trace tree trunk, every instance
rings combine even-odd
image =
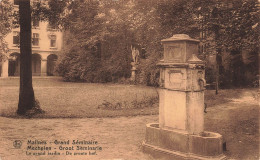
[[[215,34],[216,51],[216,77],[215,92],[217,96],[219,89],[219,70],[221,55],[221,49],[219,41],[220,41],[220,35],[219,30],[220,32],[220,26],[216,24],[214,25],[213,26],[213,30]],[[219,12],[217,8],[214,8],[212,12],[213,19],[214,17],[215,19],[219,17]]]
[[[234,77],[232,77],[233,85],[236,87],[240,87],[245,86],[245,66],[243,60],[242,53],[241,49],[235,49],[237,50],[232,50],[231,53],[232,57],[231,68],[232,66],[231,70],[233,74],[232,76]]]
[[[20,59],[21,63],[20,64],[20,80],[19,101],[17,113],[17,114],[21,115],[25,115],[27,111],[33,108],[35,104],[34,89],[33,91],[32,82],[32,74],[31,61],[32,57],[31,38],[31,17],[30,0],[19,0],[19,5],[20,25],[20,54],[21,52]]]
[[[215,92],[217,96],[219,89],[219,83],[220,85],[219,81],[220,77],[219,79],[220,75],[220,66],[222,66],[222,58],[221,49],[219,48],[217,49],[216,60],[216,87],[215,85],[216,92]]]
[[[220,65],[216,64],[216,78],[215,91],[216,96],[218,94],[219,86],[219,66]]]

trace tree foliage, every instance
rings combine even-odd
[[[258,66],[259,40],[259,15],[258,6],[257,8],[258,1],[254,0],[250,0],[242,1],[235,0],[231,3],[233,7],[228,9],[229,16],[231,17],[225,28],[225,35],[226,35],[224,39],[225,47],[229,50],[231,54],[230,67],[229,72],[231,76],[232,82],[235,86],[242,86],[251,84],[249,77],[247,77],[247,73],[255,75],[259,74],[258,73]],[[247,65],[243,59],[243,52],[249,53],[250,55],[246,57]]]
[[[56,22],[66,30],[67,36],[65,43],[65,53],[58,66],[58,70],[66,80],[96,82],[102,82],[117,81],[121,78],[129,78],[131,70],[131,45],[136,44],[141,49],[146,51],[145,58],[141,59],[137,67],[138,69],[137,82],[152,85],[157,85],[159,73],[156,63],[162,58],[163,50],[159,40],[172,36],[173,34],[184,33],[201,41],[200,57],[205,58],[210,55],[217,54],[218,60],[218,64],[221,69],[220,75],[222,84],[227,83],[226,79],[231,79],[229,83],[239,85],[247,85],[239,82],[235,79],[241,79],[241,82],[246,82],[244,72],[251,67],[253,78],[258,74],[255,70],[258,63],[256,59],[258,53],[259,43],[259,21],[258,0],[234,0],[230,1],[224,0],[158,0],[160,1],[152,0],[148,1],[144,0],[132,1],[134,0],[86,1],[74,1],[70,0],[62,1],[51,1],[48,3],[58,3],[52,6],[62,6],[54,12],[61,13],[62,17],[58,19],[54,18]],[[229,67],[223,70],[223,66],[220,60],[226,52],[231,54],[228,60]],[[248,52],[249,56],[243,56],[243,52]],[[250,79],[247,84],[253,82]]]
[[[256,0],[234,0],[230,1],[222,0],[202,0],[170,1],[165,0],[160,5],[160,17],[161,24],[165,29],[175,33],[187,33],[195,38],[200,39],[201,43],[200,46],[204,48],[200,54],[203,58],[213,54],[217,57],[216,62],[219,69],[220,66],[220,81],[222,85],[227,87],[229,85],[242,86],[249,85],[256,79],[258,72],[259,34],[259,2]],[[226,53],[230,55],[226,62],[229,66],[224,69],[221,61]],[[251,78],[246,75],[245,73],[251,74]],[[246,57],[245,53],[250,53]]]
[[[68,44],[64,50],[65,54],[61,59],[58,68],[58,70],[65,79],[75,81],[100,82],[118,81],[121,77],[128,77],[130,73],[130,67],[131,57],[130,53],[131,31],[127,27],[125,23],[122,23],[124,17],[117,12],[119,10],[123,11],[123,8],[120,8],[118,3],[103,1],[105,2],[91,1],[85,1],[83,2],[75,2],[71,3],[70,14],[67,15],[64,26],[69,35],[65,41],[65,45]],[[81,12],[87,13],[82,16]]]
[[[8,48],[7,44],[4,39],[5,37],[11,30],[12,21],[13,9],[12,5],[9,0],[1,0],[0,3],[0,61],[4,60],[6,58],[6,54],[8,50]]]
[[[258,63],[259,33],[259,27],[258,23],[259,21],[258,0],[233,0],[231,1],[215,1],[215,4],[210,8],[212,8],[210,13],[206,20],[206,26],[209,36],[205,39],[212,45],[208,45],[208,48],[216,52],[217,56],[221,60],[224,55],[225,54],[229,53],[230,57],[227,62],[229,66],[224,69],[220,70],[220,74],[221,78],[222,86],[228,86],[232,85],[239,86],[251,85],[254,80],[255,82],[258,72]],[[222,61],[217,60],[218,65],[222,66]],[[252,57],[256,61],[251,61]],[[251,69],[247,68],[251,65]],[[248,76],[247,73],[251,75],[253,76]],[[251,55],[246,55],[245,53],[249,54]]]

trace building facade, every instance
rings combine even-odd
[[[48,22],[36,20],[32,20],[32,76],[51,76],[55,75],[54,70],[55,64],[58,57],[58,52],[61,51],[62,46],[63,38],[62,32],[58,30],[51,26]],[[20,51],[19,44],[20,36],[19,38],[20,32],[20,28],[14,28],[5,38],[6,42],[8,43],[8,47],[9,51],[7,54],[7,59],[2,61],[0,64],[0,77],[19,76],[20,74]],[[19,9],[17,5],[15,5],[15,9]]]

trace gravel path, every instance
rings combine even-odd
[[[48,160],[83,159],[102,159],[106,160],[111,159],[125,159],[137,159],[146,160],[153,159],[148,155],[144,154],[141,149],[141,144],[145,137],[145,124],[153,122],[158,122],[158,115],[153,116],[122,117],[114,118],[95,118],[73,119],[15,119],[0,117],[0,124],[1,128],[0,135],[1,139],[0,140],[0,160],[28,160],[35,159],[40,160],[44,159]],[[97,147],[97,150],[91,150],[94,155],[73,155],[73,153],[89,153],[89,150],[77,150],[76,145],[72,145],[73,140],[86,141],[97,141],[98,144],[78,145],[84,147]],[[31,149],[28,150],[28,146],[37,147],[51,147],[51,152],[57,151],[62,155],[46,155],[49,151],[45,151],[45,155],[38,156],[34,155],[25,155],[27,150],[27,154],[40,153],[44,153],[44,151],[33,150]],[[15,140],[21,140],[22,144],[21,148],[16,149],[13,144]],[[47,144],[28,144],[28,140],[34,141],[37,140],[41,142],[46,141]],[[61,144],[54,144],[55,140],[60,141],[69,141],[69,144],[59,145]],[[68,150],[72,155],[67,155],[65,150],[60,150],[60,146],[65,147],[65,149],[70,149],[74,146],[73,150]]]

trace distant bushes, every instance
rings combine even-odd
[[[137,68],[137,83],[144,84],[150,86],[155,86],[155,87],[159,86],[159,82],[160,72],[159,67],[155,65],[159,62],[159,57],[157,56],[154,57],[150,57],[147,59],[145,59],[141,60],[141,61]]]
[[[117,40],[113,42],[109,41],[109,43],[104,41],[98,45],[94,46],[90,48],[90,50],[88,46],[79,47],[77,46],[73,48],[66,51],[60,58],[57,64],[56,69],[58,73],[62,76],[65,81],[72,81],[77,82],[75,81],[88,82],[98,83],[113,82],[117,82],[123,79],[131,77],[131,56],[123,45],[119,45]]]
[[[131,56],[116,56],[116,53],[110,57],[106,58],[98,58],[94,56],[90,51],[86,50],[83,52],[79,50],[77,52],[75,51],[68,52],[62,55],[58,61],[56,68],[56,71],[62,76],[65,81],[82,82],[102,83],[111,82],[129,83],[131,74]],[[156,65],[159,60],[159,56],[153,56],[155,57],[150,57],[146,59],[141,59],[139,64],[137,66],[136,83],[142,84],[150,86],[159,86],[159,75],[160,77],[159,69]],[[129,50],[129,53],[124,53],[130,55],[131,53]],[[102,53],[104,57],[105,53]]]

